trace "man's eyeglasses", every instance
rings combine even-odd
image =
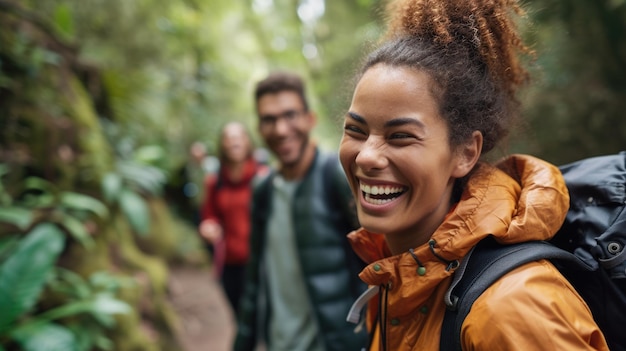
[[[280,119],[284,119],[288,124],[292,124],[296,121],[298,117],[302,116],[306,112],[303,110],[289,110],[277,115],[264,115],[260,116],[260,128],[265,129],[273,129],[277,124]]]

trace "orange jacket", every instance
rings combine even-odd
[[[445,311],[444,294],[450,283],[453,272],[443,260],[452,261],[461,260],[477,242],[491,234],[501,243],[514,243],[532,240],[545,240],[553,236],[563,221],[569,205],[568,192],[558,168],[536,158],[515,154],[494,167],[481,163],[469,180],[460,201],[450,212],[431,238],[433,248],[427,243],[414,249],[414,253],[425,268],[425,275],[418,274],[416,261],[409,252],[391,256],[382,235],[370,233],[362,229],[348,234],[354,249],[364,261],[370,263],[359,275],[369,286],[381,286],[382,314],[378,316],[379,299],[374,298],[368,303],[367,326],[370,332],[375,328],[371,350],[382,350],[380,322],[375,324],[377,318],[385,318],[386,350],[392,351],[415,350],[438,350],[443,316]],[[464,350],[608,350],[604,337],[595,323],[587,306],[568,282],[549,261],[543,260],[527,264],[512,271],[488,288],[476,301],[462,326],[462,345]]]

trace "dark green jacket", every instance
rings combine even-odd
[[[314,162],[296,191],[292,212],[298,253],[306,285],[321,336],[327,351],[357,351],[366,346],[366,337],[364,333],[354,334],[354,326],[346,321],[346,317],[352,304],[366,287],[357,276],[365,264],[353,253],[345,235],[358,227],[353,199],[342,169],[335,155],[326,155],[317,151]],[[246,275],[246,283],[240,306],[234,351],[253,351],[258,338],[266,339],[269,311],[266,289],[266,277],[262,266],[267,223],[271,206],[272,183],[275,173],[273,172],[256,186],[253,197],[252,210],[251,254]]]

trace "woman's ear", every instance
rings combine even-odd
[[[473,168],[480,158],[483,142],[483,137],[481,131],[474,131],[470,139],[468,142],[459,146],[456,151],[457,164],[453,172],[453,177],[457,178],[461,178],[467,175]]]

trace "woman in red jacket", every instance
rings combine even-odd
[[[220,164],[220,169],[217,174],[207,177],[205,183],[205,198],[201,211],[201,222],[199,226],[199,232],[206,242],[213,247],[214,274],[221,279],[224,290],[235,313],[238,309],[238,301],[243,288],[245,265],[249,257],[250,203],[252,192],[252,181],[256,175],[266,169],[253,158],[253,148],[250,136],[245,126],[238,122],[230,122],[223,127],[218,141]]]

